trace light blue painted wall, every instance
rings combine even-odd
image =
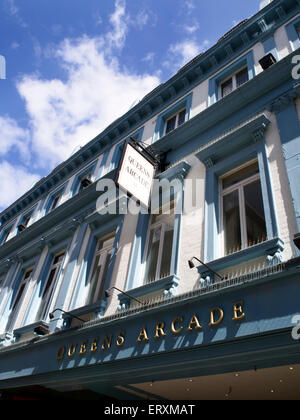
[[[282,144],[282,148],[286,166],[293,202],[298,229],[300,233],[300,123],[296,108],[294,101],[290,101],[290,105],[281,110],[277,111],[276,115],[279,132]]]

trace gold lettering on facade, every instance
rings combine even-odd
[[[110,334],[109,338],[106,336],[104,337],[103,342],[101,348],[103,350],[105,350],[105,348],[109,349],[111,348],[112,334]]]
[[[197,329],[202,329],[202,327],[198,320],[197,316],[195,315],[197,314],[194,314],[191,319],[191,320],[187,329],[188,331],[192,331],[194,329],[199,330]]]
[[[66,347],[62,346],[58,349],[56,357],[57,362],[58,361],[62,360],[64,358],[65,352],[65,348]]]
[[[176,325],[177,323],[181,323],[183,322],[183,318],[182,316],[178,316],[172,321],[171,328],[172,333],[176,335],[181,333],[182,329],[183,331],[183,326],[180,326],[180,327],[176,329]]]
[[[98,338],[94,338],[92,341],[90,351],[93,353],[97,351],[98,347],[98,340],[99,342]]]
[[[69,357],[73,357],[76,351],[77,345],[78,344],[73,345],[72,343],[69,347],[68,351],[68,355]]]
[[[143,327],[138,337],[137,342],[148,341],[149,341],[149,340],[146,329],[144,328],[146,327]]]
[[[125,331],[121,330],[116,337],[112,334],[104,336],[101,346],[99,346],[100,338],[93,338],[89,346],[89,340],[85,340],[77,343],[73,343],[68,346],[60,346],[57,351],[56,356],[56,360],[59,361],[63,360],[66,356],[72,358],[76,353],[82,356],[86,355],[88,352],[92,353],[96,353],[99,348],[103,350],[110,349],[114,345],[120,348],[125,345]],[[175,335],[184,334],[184,331],[197,331],[203,329],[203,328],[195,312],[189,321],[184,322],[184,317],[180,315],[174,317],[171,323],[170,330]],[[224,311],[220,307],[216,307],[209,310],[210,320],[209,326],[219,326],[224,320]],[[233,316],[232,321],[236,321],[243,320],[246,316],[242,306],[244,306],[242,301],[233,303]],[[167,328],[164,322],[155,322],[154,339],[163,339],[167,334]],[[138,343],[145,342],[150,342],[146,326],[143,326],[139,333],[137,340]]]
[[[79,354],[81,354],[81,355],[86,353],[87,349],[86,346],[87,348],[87,341],[83,341],[81,344]]]
[[[238,302],[233,304],[233,315],[234,315],[232,319],[234,321],[241,320],[245,317],[245,313],[243,311],[243,302]]]
[[[118,347],[122,347],[124,345],[125,341],[125,332],[123,331],[121,331],[118,336],[118,338],[116,342],[116,343]]]
[[[222,309],[218,307],[210,310],[210,321],[209,326],[216,326],[220,324],[223,320],[224,316],[224,313]],[[216,320],[215,321],[215,316],[217,312],[219,316],[220,317]]]
[[[165,324],[164,322],[157,322],[156,325],[155,338],[159,338],[161,336],[166,336],[166,333],[164,332]]]

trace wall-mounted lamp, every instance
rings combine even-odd
[[[88,186],[92,184],[92,182],[90,178],[88,177],[86,177],[81,180],[81,184],[83,188],[87,188]]]
[[[53,311],[53,312],[49,313],[49,318],[52,319],[54,318],[54,312],[59,311],[62,312],[72,318],[79,320],[79,321],[85,323],[83,322],[87,322],[86,321],[74,315],[59,308],[58,308]]]
[[[135,300],[137,302],[142,305],[143,305],[143,302],[142,302],[134,297],[125,292],[121,290],[116,287],[115,288],[114,286],[110,288],[105,291],[105,296],[108,298],[110,296],[110,292],[113,288],[114,289],[127,296],[131,299]]]
[[[294,239],[293,240],[296,247],[300,250],[300,233],[298,233],[294,235]]]
[[[261,59],[260,58],[259,62],[263,70],[266,70],[274,64],[276,63],[276,60],[272,53],[270,53],[266,55]]]
[[[35,333],[40,336],[44,336],[49,334],[50,330],[49,332],[49,327],[46,325],[41,324],[34,328],[34,333]]]
[[[224,280],[222,276],[213,270],[206,264],[200,260],[200,259],[196,257],[191,257],[193,258],[188,261],[188,262],[190,269],[191,269],[195,268],[195,264],[193,263],[193,259],[195,259],[208,269],[208,270],[217,276],[222,280]]]

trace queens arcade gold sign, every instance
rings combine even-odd
[[[126,338],[125,332],[123,330],[118,333],[117,337],[112,334],[105,335],[102,340],[96,337],[89,340],[85,340],[77,343],[73,343],[59,347],[56,356],[57,361],[61,361],[65,358],[72,358],[77,354],[83,356],[89,353],[95,353],[100,350],[101,351],[109,350],[114,346],[121,347],[125,344]],[[184,322],[184,318],[180,315],[175,317],[172,321],[169,329],[165,323],[160,321],[156,322],[155,327],[151,333],[144,325],[136,332],[136,341],[138,344],[147,343],[153,338],[157,340],[161,339],[169,334],[176,335],[184,334],[186,332],[199,331],[203,328],[195,312],[187,322]],[[216,307],[209,310],[209,327],[215,327],[221,324],[224,320],[224,311],[220,307]],[[245,314],[243,310],[243,302],[238,302],[233,304],[233,312],[232,321],[234,322],[243,320],[245,318]]]

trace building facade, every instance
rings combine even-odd
[[[257,14],[242,22],[225,35],[211,48],[191,61],[169,80],[151,92],[129,111],[55,169],[0,215],[0,390],[5,398],[83,395],[119,399],[298,398],[297,386],[300,382],[300,349],[297,325],[300,320],[300,243],[300,138],[299,120],[300,112],[300,0],[274,0],[265,4]],[[118,173],[125,144],[131,138],[136,149],[160,158],[154,180],[173,187],[168,195],[158,189],[151,199],[151,211],[128,209],[128,198],[117,188],[102,188],[107,181],[114,182]]]

